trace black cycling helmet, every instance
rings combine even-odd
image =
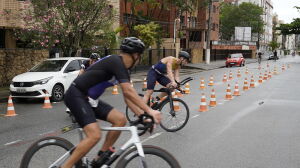
[[[189,62],[190,58],[190,54],[188,52],[184,51],[180,51],[179,54],[179,58],[182,57],[188,60]]]
[[[142,54],[144,52],[145,48],[145,44],[139,39],[135,37],[128,37],[126,38],[122,41],[122,42],[120,46],[120,48],[122,51],[122,52],[130,54],[137,53]]]
[[[94,60],[98,60],[100,57],[98,53],[92,53],[89,58]]]

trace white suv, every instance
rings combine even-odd
[[[50,96],[52,101],[61,101],[63,98],[65,92],[68,88],[72,82],[78,75],[81,65],[84,60],[88,60],[88,58],[78,57],[62,57],[58,58],[48,59],[35,66],[27,72],[16,76],[12,79],[12,82],[10,86],[10,90],[12,97],[19,98],[44,98],[46,95],[46,91]]]

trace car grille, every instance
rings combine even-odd
[[[41,95],[41,93],[37,91],[33,91],[35,92],[25,92],[25,93],[11,92],[12,97],[13,96],[37,96]]]
[[[13,86],[16,87],[30,87],[34,86],[34,83],[32,82],[13,82]]]

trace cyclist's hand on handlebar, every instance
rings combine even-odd
[[[176,86],[178,86],[176,82],[171,82],[170,86],[171,84],[171,87],[176,88],[178,87]]]
[[[161,122],[162,116],[161,118],[161,113],[159,111],[155,110],[151,110],[151,111],[147,113],[152,116],[154,119],[155,123],[159,124]]]

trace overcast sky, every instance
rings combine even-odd
[[[285,23],[289,23],[293,21],[293,18],[300,18],[300,12],[298,12],[296,8],[293,7],[296,6],[300,6],[300,0],[272,0],[274,6],[273,11],[278,14],[279,20],[283,20]]]

